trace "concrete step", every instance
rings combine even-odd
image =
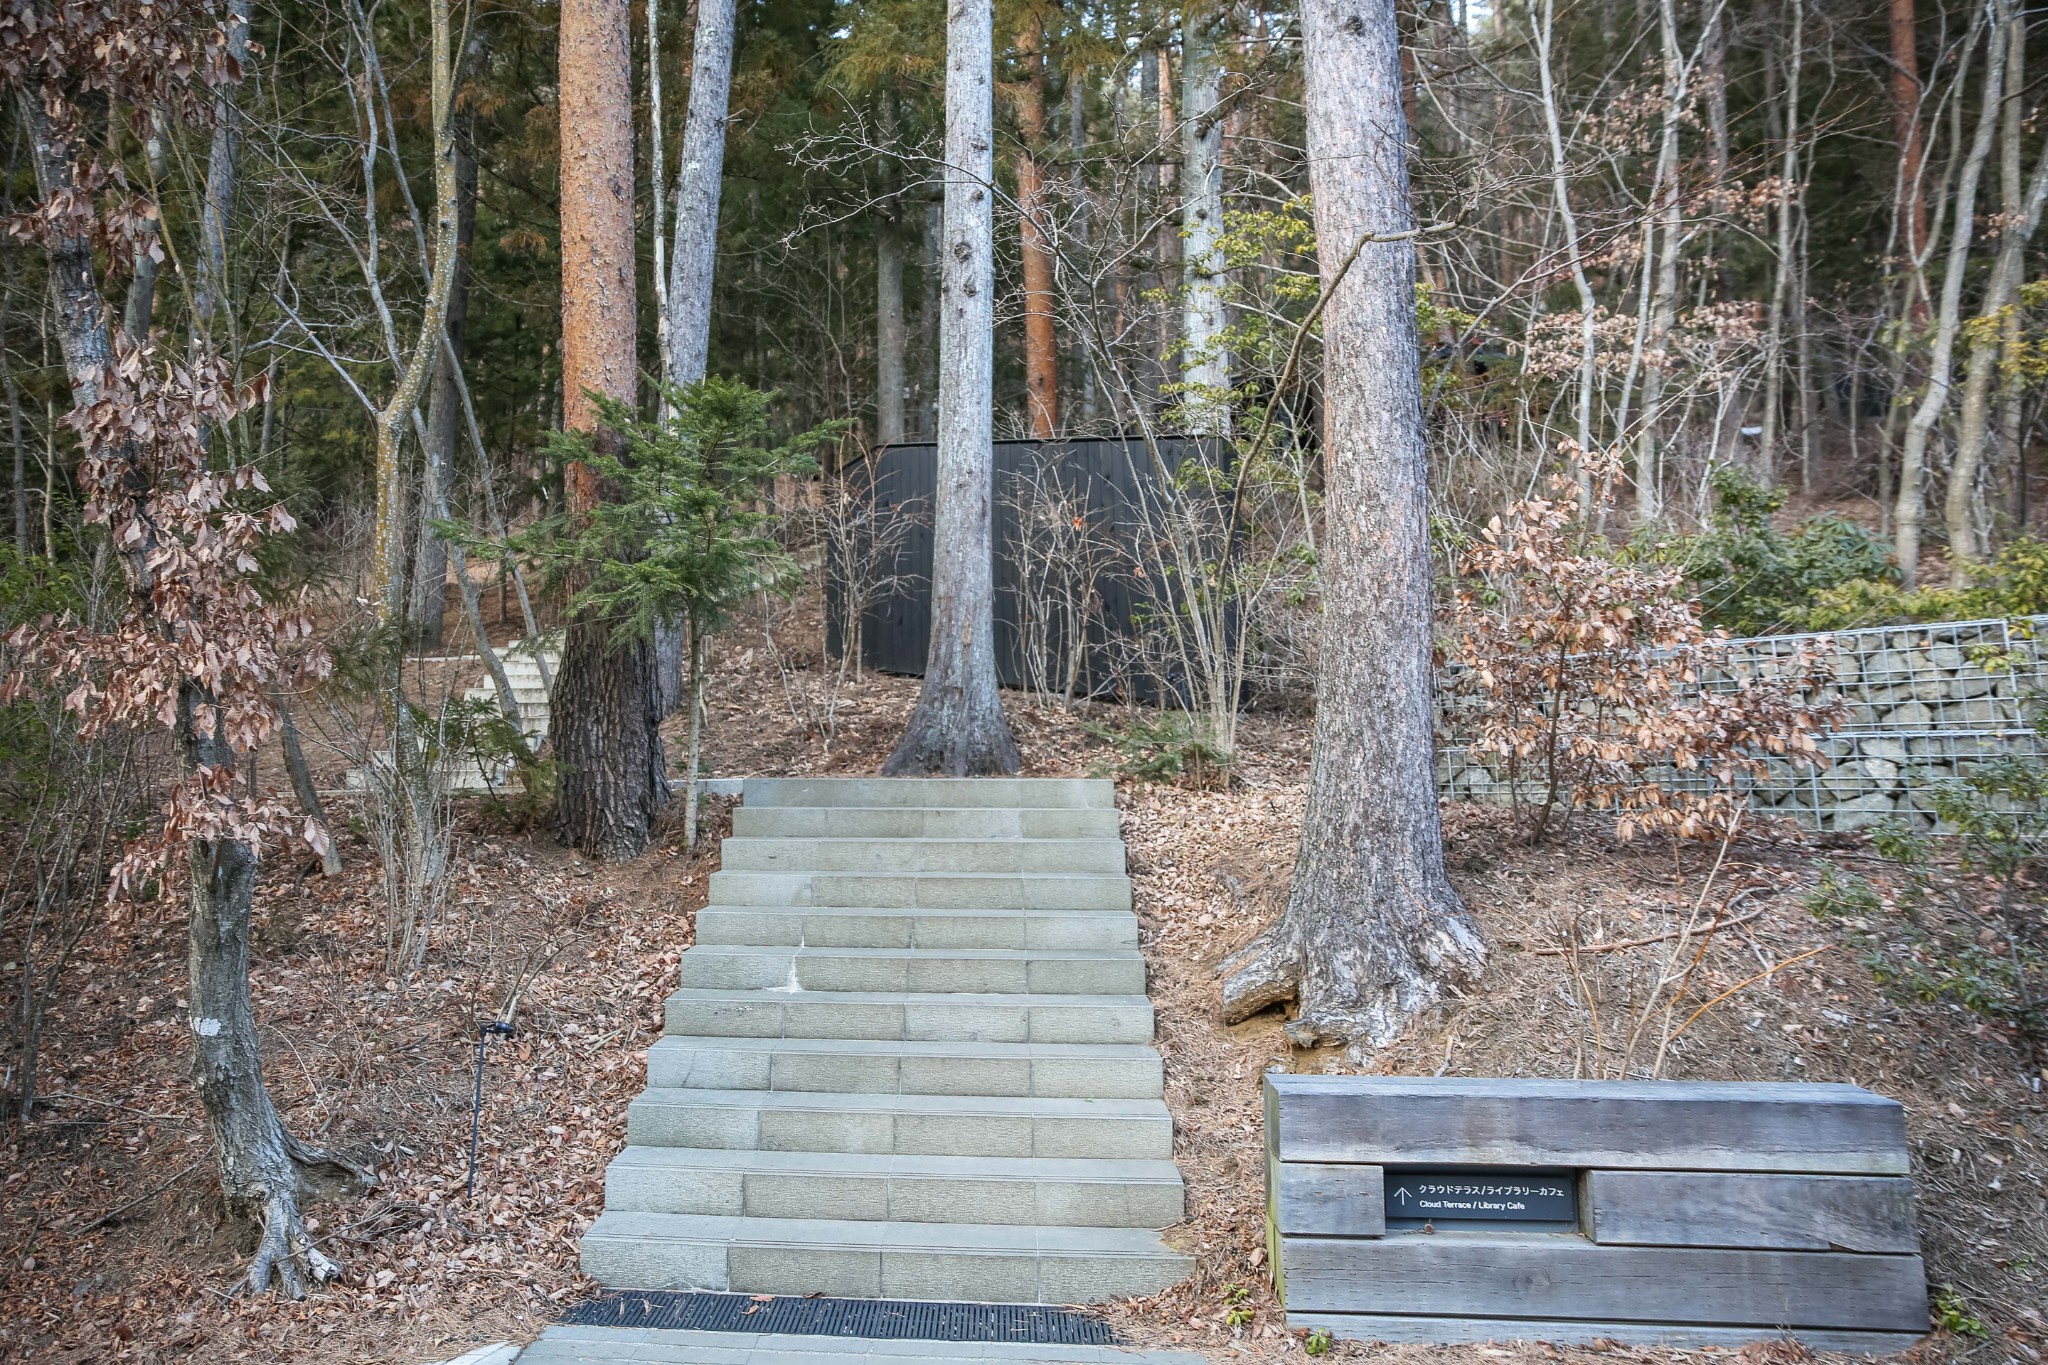
[[[1159,1098],[1163,1092],[1163,1068],[1156,1050],[1142,1045],[1074,1044],[778,1038],[709,1038],[670,1034],[658,1040],[648,1052],[647,1079],[649,1086],[699,1089],[1082,1098]]]
[[[752,806],[790,806],[1070,808],[1114,809],[1114,783],[1108,779],[928,778],[861,778],[750,778],[744,787],[743,803]]]
[[[629,1146],[607,1167],[605,1209],[614,1211],[801,1219],[828,1210],[841,1220],[953,1223],[968,1209],[982,1223],[1158,1229],[1180,1221],[1184,1213],[1183,1185],[1171,1161],[1047,1159],[768,1151],[758,1152]]]
[[[695,989],[827,992],[1016,993],[1083,995],[1142,995],[1145,990],[1145,966],[1135,949],[1110,951],[784,947],[700,944],[683,954],[680,984]]]
[[[1082,1159],[1163,1160],[1171,1156],[1172,1124],[1161,1100],[737,1091],[651,1087],[628,1107],[628,1143],[651,1146],[748,1151],[846,1152],[867,1154]]]
[[[1139,1229],[1046,1227],[717,1217],[608,1211],[584,1234],[582,1268],[608,1286],[651,1289],[692,1288],[758,1293],[1008,1302],[1083,1303],[1154,1294],[1182,1278],[1191,1262],[1162,1245],[1156,1233]]]
[[[1045,995],[901,992],[829,992],[681,989],[667,998],[666,1032],[707,1037],[769,1037],[1061,1043],[1147,1043],[1153,1036],[1153,1009],[1143,995]]]
[[[713,905],[699,912],[696,923],[697,944],[755,944],[779,946],[1097,950],[1137,947],[1137,920],[1128,910],[1103,912],[941,909],[922,911],[836,907],[782,908],[778,907]]]
[[[1208,1365],[1206,1357],[1195,1353],[1130,1351],[1121,1348],[999,1342],[957,1343],[920,1340],[900,1340],[556,1325],[549,1328],[517,1357],[518,1365],[714,1365]]]
[[[842,838],[964,838],[1119,839],[1120,815],[1112,808],[1008,808],[740,806],[733,809],[733,835],[750,838],[801,837]]]
[[[1119,875],[1125,872],[1124,847],[1119,839],[1082,840],[735,837],[723,840],[721,867],[732,871],[849,872],[882,874],[923,873],[1094,873]]]
[[[833,906],[856,908],[1106,910],[1132,909],[1130,880],[1120,875],[1028,873],[874,875],[861,873],[741,871],[718,871],[710,877],[710,900],[720,905]]]

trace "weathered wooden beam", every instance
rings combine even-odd
[[[1330,1235],[1376,1237],[1386,1232],[1384,1167],[1309,1163],[1285,1163],[1269,1168],[1277,1173],[1269,1196],[1277,1205],[1279,1230],[1284,1234]]]
[[[1390,1315],[1545,1318],[1573,1321],[1677,1322],[1718,1325],[1924,1332],[1928,1324],[1923,1266],[1919,1257],[1776,1251],[1600,1246],[1570,1234],[1405,1233],[1377,1239],[1282,1237],[1287,1303],[1290,1312],[1355,1312],[1367,1308]]]
[[[1901,1175],[1907,1174],[1904,1110],[1897,1102],[1852,1086],[1812,1084],[1713,1084],[1287,1075],[1266,1076],[1268,1148],[1279,1161],[1400,1165],[1450,1164]]]
[[[1881,1177],[1596,1171],[1586,1174],[1586,1234],[1600,1244],[1829,1250],[1875,1253],[1912,1253],[1919,1249],[1911,1180]]]
[[[1628,1322],[1602,1322],[1499,1318],[1450,1318],[1291,1311],[1286,1315],[1289,1330],[1323,1328],[1339,1339],[1396,1343],[1419,1342],[1449,1344],[1491,1342],[1536,1341],[1570,1345],[1606,1340],[1633,1345],[1665,1345],[1675,1347],[1739,1346],[1754,1342],[1793,1337],[1811,1350],[1884,1355],[1905,1351],[1920,1342],[1922,1334],[1824,1329],[1783,1330],[1767,1327],[1716,1327]]]

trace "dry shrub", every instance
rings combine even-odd
[[[1535,843],[1582,809],[1613,811],[1620,838],[1654,830],[1693,839],[1719,837],[1746,802],[1745,781],[1762,777],[1771,758],[1823,765],[1815,737],[1841,717],[1839,703],[1821,692],[1829,679],[1818,653],[1803,651],[1778,662],[1769,676],[1734,679],[1727,673],[1727,641],[1702,625],[1677,568],[1616,560],[1595,528],[1611,507],[1616,468],[1588,459],[1594,490],[1582,512],[1572,478],[1553,478],[1550,497],[1523,498],[1491,521],[1465,555],[1455,609],[1463,671],[1457,685],[1474,713],[1469,751],[1500,760],[1523,837]]]

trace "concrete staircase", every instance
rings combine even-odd
[[[666,1034],[649,1052],[647,1092],[628,1111],[628,1146],[608,1169],[606,1209],[581,1244],[584,1269],[608,1287],[1027,1303],[1086,1303],[1154,1293],[1183,1277],[1190,1262],[1156,1235],[1184,1212],[1172,1138],[1110,782],[1081,780],[749,779],[676,993],[667,1001]]]
[[[559,634],[540,636],[538,647],[533,639],[518,641],[501,654],[500,661],[512,689],[520,716],[521,728],[536,745],[545,738],[549,717],[549,688],[543,677],[541,663],[545,661],[547,681],[559,678],[562,641]],[[463,693],[465,700],[497,706],[498,698],[494,683],[486,670],[481,680]]]

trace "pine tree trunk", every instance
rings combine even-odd
[[[948,12],[939,360],[939,409],[930,638],[925,678],[904,736],[883,767],[891,775],[927,773],[959,776],[1016,772],[1022,762],[1001,707],[994,653],[992,518],[993,329],[994,325],[992,102],[992,0],[954,0]]]
[[[1293,998],[1300,1007],[1287,1032],[1295,1043],[1344,1042],[1355,1050],[1385,1044],[1437,997],[1441,981],[1474,976],[1484,960],[1484,945],[1445,873],[1433,762],[1432,573],[1414,298],[1415,268],[1395,11],[1391,5],[1354,8],[1334,0],[1304,0],[1302,18],[1307,143],[1319,255],[1328,302],[1324,316],[1327,429],[1323,613],[1309,792],[1289,900],[1280,921],[1224,963],[1224,1016],[1231,1021]],[[1365,244],[1347,276],[1336,278],[1353,245],[1368,236],[1399,238]]]
[[[636,395],[632,124],[627,0],[570,0],[562,9],[559,51],[562,142],[563,378],[565,428],[598,434],[600,423],[591,392],[631,403]],[[631,857],[644,850],[668,792],[661,736],[661,689],[651,640],[615,640],[612,623],[587,612],[570,622],[552,702],[549,740],[561,769],[554,825],[566,843],[601,857]],[[565,475],[566,512],[586,515],[605,494],[593,469],[579,461]]]
[[[1053,439],[1059,427],[1058,349],[1054,317],[1054,276],[1052,248],[1046,232],[1046,177],[1037,152],[1044,142],[1046,83],[1043,18],[1035,15],[1016,41],[1024,75],[1017,92],[1017,115],[1020,138],[1016,164],[1021,260],[1023,281],[1027,417],[1031,437],[1041,440]]]
[[[1891,48],[1891,87],[1895,136],[1899,148],[1898,215],[1904,252],[1908,262],[1917,262],[1928,249],[1929,235],[1927,206],[1924,182],[1924,149],[1920,120],[1921,84],[1918,74],[1915,0],[1889,0],[1889,33]],[[1925,319],[1926,299],[1916,292],[1908,301],[1908,315],[1916,320]]]

